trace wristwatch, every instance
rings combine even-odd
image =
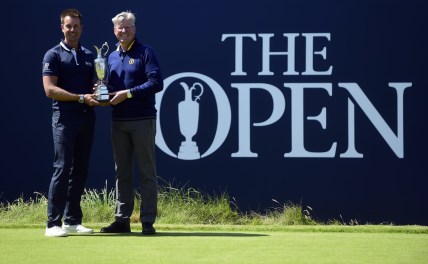
[[[132,98],[133,96],[131,92],[130,93],[130,89],[128,89],[127,92],[127,98]]]
[[[84,103],[84,96],[85,95],[81,94],[80,93],[78,102],[80,103]]]

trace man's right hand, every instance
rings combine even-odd
[[[96,100],[95,99],[96,95],[94,94],[85,94],[84,97],[84,101],[87,105],[92,106],[98,106],[101,104]]]

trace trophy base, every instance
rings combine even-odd
[[[96,100],[101,103],[105,103],[110,101],[110,98],[107,86],[101,80],[101,82],[97,88],[96,94],[97,94]]]
[[[110,97],[109,94],[100,94],[102,95],[98,95],[96,99],[97,101],[101,103],[105,103],[110,101]]]
[[[200,154],[197,145],[195,144],[197,143],[192,141],[190,142],[183,141],[181,144],[178,155],[179,160],[180,159],[187,160],[191,160],[198,159],[200,158]]]

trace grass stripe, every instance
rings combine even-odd
[[[415,234],[428,234],[428,227],[426,226],[411,225],[405,226],[381,225],[357,225],[353,226],[339,225],[291,225],[287,226],[281,225],[214,225],[192,224],[185,225],[181,224],[155,224],[155,227],[162,230],[167,231],[175,230],[176,231],[221,231],[230,232],[237,231],[260,232],[268,231],[269,232],[309,232],[360,233],[392,233]],[[0,229],[34,229],[36,228],[42,230],[46,226],[42,223],[34,224],[6,223],[0,223]],[[106,226],[110,223],[84,223],[85,226],[98,230],[102,227]],[[141,224],[131,224],[132,230],[141,230]]]

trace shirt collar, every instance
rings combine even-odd
[[[62,40],[60,43],[61,47],[62,47],[69,52],[71,52],[72,48],[71,48],[65,44]],[[80,49],[80,45],[79,43],[79,48],[76,50]]]
[[[70,49],[62,40],[60,43],[61,47],[62,47],[69,52],[71,52],[72,53],[75,60],[76,65],[79,65],[78,61],[77,56],[76,50],[74,48]]]

